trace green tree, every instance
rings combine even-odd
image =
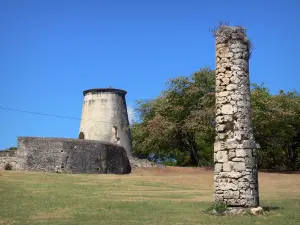
[[[10,148],[6,148],[5,150],[17,150],[17,147],[8,147]]]
[[[214,103],[215,71],[208,69],[203,69],[187,77],[182,76],[174,79],[170,79],[167,84],[166,90],[157,98],[151,101],[138,101],[136,110],[140,118],[141,122],[132,125],[133,146],[135,153],[139,154],[146,155],[152,152],[160,156],[174,156],[180,165],[211,165],[212,161],[212,149],[214,133],[214,127],[211,125],[214,118]]]
[[[259,151],[259,166],[263,168],[285,170],[296,170],[300,169],[300,95],[296,91],[288,92],[280,91],[279,95],[271,95],[269,91],[266,87],[254,84],[253,87],[251,99],[252,103],[252,111],[254,128],[256,141],[260,144],[261,148]]]
[[[149,101],[137,101],[137,106],[136,111],[139,116],[139,123],[135,123],[131,126],[131,130],[133,139],[133,149],[136,154],[145,157],[150,153],[154,153],[158,156],[172,156],[177,159],[178,165],[187,166],[213,166],[213,146],[215,134],[214,122],[215,116],[215,71],[208,69],[202,69],[188,77],[182,76],[169,80],[165,89],[160,96],[153,100]],[[286,170],[300,170],[300,97],[299,93],[295,91],[287,92],[281,91],[276,95],[272,95],[266,87],[253,84],[251,95],[252,113],[254,133],[257,142],[261,147],[258,152],[259,164],[259,168]]]

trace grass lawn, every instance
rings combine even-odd
[[[196,168],[183,168],[169,167],[163,168],[135,169],[131,175],[94,175],[72,174],[59,174],[26,172],[0,171],[0,225],[9,225],[18,224],[22,225],[49,224],[57,225],[62,224],[76,225],[129,224],[185,224],[189,225],[198,224],[216,224],[229,225],[240,224],[244,225],[251,224],[268,224],[277,225],[300,224],[300,174],[288,174],[260,173],[259,178],[261,206],[269,208],[265,215],[259,216],[246,215],[242,216],[214,216],[201,213],[201,211],[209,207],[213,202],[212,171]]]

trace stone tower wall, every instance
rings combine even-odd
[[[126,93],[125,91],[117,89],[108,88],[106,89],[93,89],[84,91],[84,100],[82,112],[81,122],[80,126],[81,138],[91,140],[104,141],[119,145],[125,148],[128,156],[132,156],[132,147],[131,136],[129,126],[128,116],[125,97]]]
[[[257,169],[255,157],[256,153],[256,143],[254,139],[252,127],[250,99],[249,68],[249,42],[245,34],[245,30],[239,27],[234,27],[222,26],[215,32],[216,38],[216,132],[217,132],[214,149],[214,159],[215,163],[214,170],[214,187],[215,201],[227,204],[229,206],[255,207],[259,205],[258,190]]]

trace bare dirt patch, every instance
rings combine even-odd
[[[167,167],[165,168],[138,168],[134,169],[132,173],[129,177],[132,179],[136,179],[164,183],[168,185],[174,185],[180,187],[187,187],[194,191],[201,190],[201,195],[193,200],[200,201],[213,201],[213,170],[204,168],[178,167]],[[264,198],[266,197],[268,198],[275,199],[279,197],[289,198],[289,196],[300,196],[300,189],[298,188],[300,185],[300,174],[273,173],[261,172],[259,175],[259,184],[260,196]]]
[[[198,174],[201,172],[205,172],[212,171],[211,169],[192,167],[166,167],[164,168],[137,168],[133,169],[132,174],[135,175],[142,175],[161,176],[176,176],[180,174],[186,174],[190,175],[194,174]]]

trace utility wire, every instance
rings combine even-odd
[[[83,121],[90,121],[102,123],[109,123],[111,122],[103,121],[88,120],[72,117],[62,116],[58,115],[43,113],[30,111],[17,109],[4,107],[0,106],[0,109],[11,111],[19,112],[24,113],[39,115],[53,117],[67,119],[69,119]]]

